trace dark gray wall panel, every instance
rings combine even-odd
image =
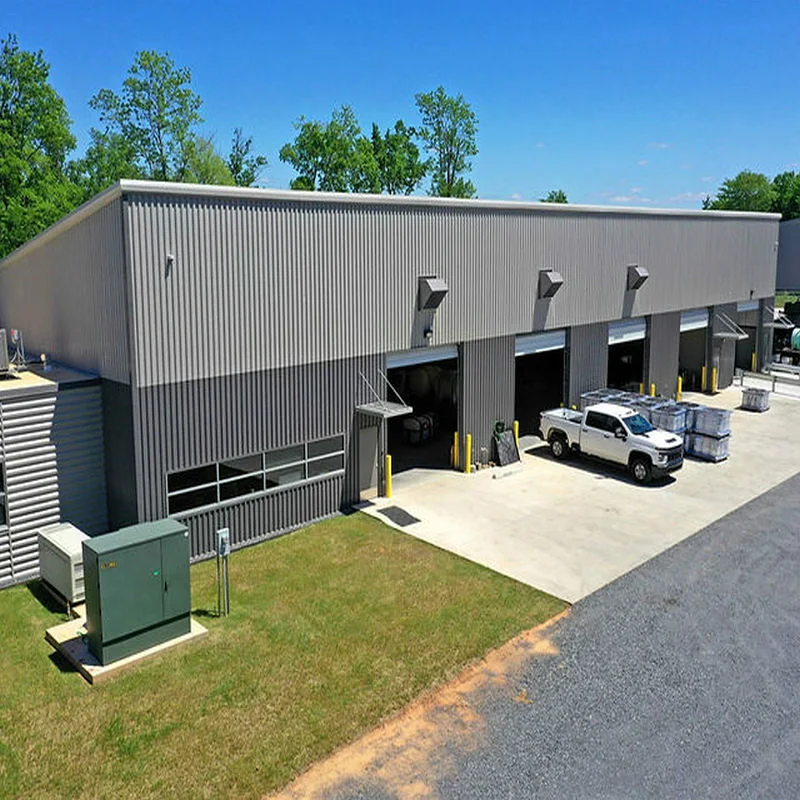
[[[648,321],[648,335],[646,347],[647,359],[646,371],[648,385],[655,383],[657,393],[664,396],[674,397],[677,389],[677,381],[679,361],[680,333],[680,311],[657,315],[653,315]]]
[[[720,304],[713,306],[710,313],[709,326],[712,334],[709,338],[708,343],[709,350],[707,361],[709,368],[708,382],[710,388],[712,379],[711,372],[712,367],[717,367],[717,389],[723,389],[733,384],[736,344],[736,339],[713,335],[719,333],[731,333],[731,328],[724,321],[724,316],[735,323],[738,318],[738,312],[735,304]]]
[[[570,405],[577,405],[583,392],[604,387],[607,383],[608,369],[608,323],[598,323],[589,325],[574,326],[568,332],[568,396]]]
[[[329,506],[315,510],[314,518],[332,513],[358,499],[358,468],[350,456],[353,442],[352,431],[357,424],[355,406],[375,399],[358,374],[362,372],[379,394],[386,396],[378,372],[384,365],[384,356],[378,356],[170,385],[140,390],[134,400],[139,494],[138,517],[143,520],[155,519],[166,515],[165,475],[169,472],[339,434],[345,436],[347,477],[338,481],[339,492],[334,501],[329,494],[324,497]]]
[[[131,275],[135,382],[142,387],[406,349],[413,343],[418,275],[438,274],[451,287],[433,322],[433,344],[451,344],[671,311],[772,294],[775,276],[777,224],[776,218],[692,212],[660,213],[433,200],[218,191],[216,196],[186,187],[143,187],[126,193],[125,207]],[[564,286],[544,307],[536,301],[540,269],[557,269],[564,277]],[[640,290],[626,293],[627,266],[633,262],[648,268],[650,277]],[[175,255],[173,268],[166,270],[167,255]]]
[[[113,530],[136,523],[139,519],[138,514],[137,477],[135,465],[134,426],[132,391],[130,386],[109,380],[103,380],[102,385],[104,457],[108,506],[108,520],[109,530]]]
[[[781,222],[779,228],[779,248],[777,262],[776,290],[800,291],[800,219]]]
[[[774,334],[774,318],[773,311],[775,303],[774,297],[759,300],[759,308],[757,315],[756,337],[757,369],[761,370],[773,360]]]
[[[129,383],[128,342],[121,199],[118,198],[56,235],[36,240],[7,258],[0,266],[0,326],[22,330],[27,351],[36,355],[43,352],[69,365],[91,371],[122,383]]]
[[[493,456],[491,444],[494,421],[500,420],[511,426],[514,416],[515,374],[515,336],[508,336],[500,338],[466,342],[461,346],[459,372],[460,383],[459,400],[459,421],[461,453],[459,463],[463,464],[465,435],[472,434],[473,452],[473,461],[478,460],[481,446],[489,448],[489,459]]]

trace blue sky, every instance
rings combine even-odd
[[[366,131],[374,120],[385,128],[399,117],[412,124],[418,120],[413,95],[442,85],[451,93],[462,93],[479,116],[478,153],[471,176],[482,198],[537,199],[552,188],[564,188],[573,203],[694,207],[724,179],[747,167],[770,174],[800,167],[800,112],[796,55],[800,52],[800,2],[768,2],[535,2],[348,2],[154,2],[104,3],[0,0],[0,35],[16,32],[24,49],[42,49],[52,66],[51,81],[66,100],[81,148],[95,119],[87,101],[100,88],[118,89],[138,49],[169,51],[178,63],[192,68],[194,89],[203,97],[204,133],[214,134],[220,149],[227,149],[232,127],[241,125],[271,162],[261,181],[271,187],[286,188],[293,172],[278,160],[278,148],[293,137],[292,123],[301,115],[324,120],[341,103],[351,104]]]

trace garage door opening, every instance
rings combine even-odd
[[[515,362],[515,418],[519,423],[520,435],[539,434],[540,412],[561,406],[564,399],[564,365],[565,353],[564,348],[517,356]]]
[[[387,376],[389,381],[407,404],[413,407],[413,414],[388,421],[388,452],[392,455],[392,472],[397,473],[416,468],[448,469],[451,465],[451,448],[454,433],[457,429],[458,400],[458,358],[453,358],[434,362],[389,368]]]
[[[702,391],[702,369],[705,364],[706,356],[707,329],[704,327],[681,332],[679,350],[679,373],[682,379],[683,389],[687,391]]]
[[[627,341],[615,344],[610,344],[608,350],[608,386],[612,388],[629,391],[638,391],[644,380],[645,346],[645,340]]]

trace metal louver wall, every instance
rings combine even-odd
[[[677,390],[677,379],[679,366],[680,333],[681,315],[678,311],[677,312],[655,315],[650,318],[649,334],[646,347],[647,363],[646,371],[647,379],[647,384],[655,384],[657,393],[665,396],[674,397]]]
[[[573,405],[578,403],[583,392],[600,388],[606,385],[608,373],[608,326],[605,322],[596,324],[577,326],[570,329],[568,341],[569,385],[569,403]]]
[[[56,384],[49,393],[4,400],[0,408],[3,449],[5,460],[8,506],[8,534],[0,534],[0,540],[6,535],[6,548],[0,550],[0,586],[22,582],[38,575],[38,528],[60,521],[60,512],[55,444],[51,437],[56,401]]]

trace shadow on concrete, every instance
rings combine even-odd
[[[633,479],[624,467],[587,456],[575,454],[562,462],[566,468],[574,468],[593,475],[598,479],[608,479],[619,480],[635,487],[649,490],[660,489],[675,483],[676,479],[672,474],[661,478],[654,478],[650,483],[640,484]],[[556,461],[545,445],[533,447],[525,450],[526,454],[546,460]]]

